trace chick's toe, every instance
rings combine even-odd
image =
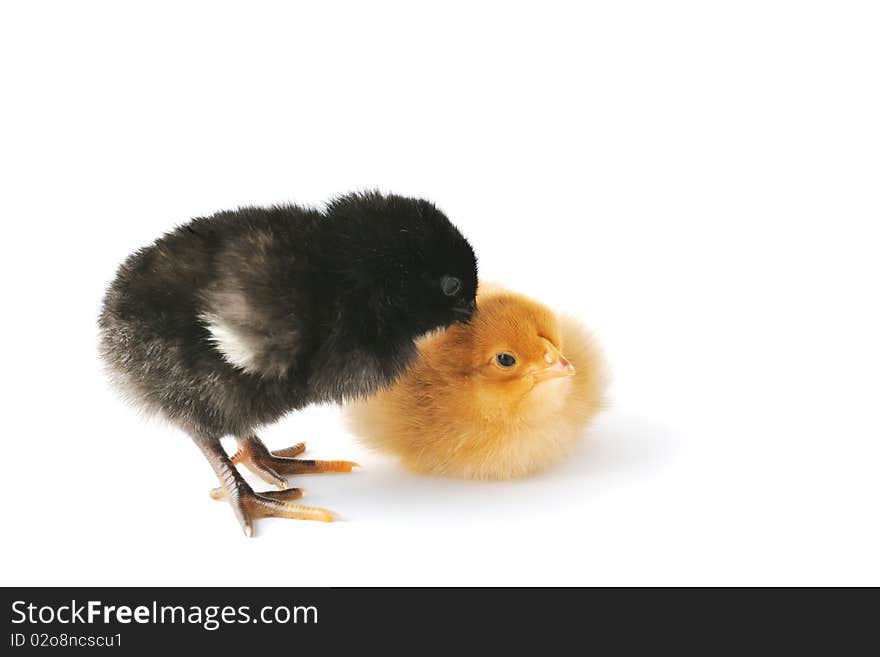
[[[347,473],[360,465],[352,461],[338,460],[327,461],[291,458],[305,451],[305,443],[300,443],[281,450],[269,451],[259,438],[254,435],[239,440],[239,449],[232,459],[233,463],[242,465],[259,477],[271,484],[286,488],[285,475],[333,472]]]
[[[256,494],[264,497],[278,501],[290,501],[302,498],[306,490],[298,486],[298,488],[288,488],[283,490],[273,491],[262,491]],[[213,488],[209,493],[212,499],[223,501],[226,497],[225,490],[221,487]]]

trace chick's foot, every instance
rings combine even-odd
[[[194,435],[194,440],[207,458],[221,484],[221,488],[210,493],[216,499],[226,499],[230,504],[246,536],[253,536],[253,522],[255,518],[270,517],[313,520],[329,522],[334,519],[333,513],[326,509],[295,504],[290,502],[302,496],[303,490],[295,488],[256,494],[238,471],[225,452],[218,439]]]
[[[281,491],[271,491],[264,493],[255,493],[245,481],[238,481],[228,488],[221,488],[221,492],[212,491],[212,495],[215,499],[226,498],[231,504],[246,536],[253,536],[253,520],[259,518],[272,517],[330,522],[334,520],[334,513],[323,508],[293,504],[288,501],[302,496],[302,490],[294,488]]]
[[[233,464],[242,464],[255,475],[272,484],[284,489],[287,485],[284,475],[332,472],[348,473],[359,464],[349,461],[325,461],[292,458],[305,451],[305,443],[300,443],[281,450],[269,451],[257,436],[253,435],[238,439],[239,449],[232,459]]]

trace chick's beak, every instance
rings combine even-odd
[[[573,376],[576,372],[574,366],[559,352],[555,360],[550,359],[551,363],[549,366],[536,372],[534,376],[536,382],[541,382],[553,379]]]

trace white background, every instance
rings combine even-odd
[[[880,22],[875,2],[448,3],[419,3],[195,3],[5,3],[0,11],[3,348],[2,583],[7,585],[716,584],[880,584],[878,377],[878,220],[880,216]],[[307,439],[317,457],[354,459],[366,466],[357,474],[300,478],[309,502],[342,514],[338,523],[259,520],[256,539],[245,540],[230,510],[206,495],[216,482],[207,463],[184,435],[159,423],[144,423],[107,388],[97,362],[95,321],[104,288],[125,255],[190,217],[245,204],[322,201],[336,194],[369,187],[432,198],[464,230],[480,256],[481,273],[578,316],[598,334],[613,370],[612,403],[571,460],[540,477],[490,485],[414,477],[359,447],[345,431],[336,408],[314,408],[289,417],[263,433],[272,448]]]

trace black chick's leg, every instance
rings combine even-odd
[[[252,434],[238,438],[239,449],[232,459],[233,463],[243,465],[256,475],[268,482],[281,488],[285,488],[287,484],[284,475],[333,472],[348,473],[359,464],[349,461],[324,461],[292,458],[305,451],[305,443],[300,443],[281,450],[269,451],[256,435]]]
[[[223,494],[212,494],[212,497],[225,497],[229,502],[245,534],[249,537],[253,535],[253,519],[263,517],[277,517],[297,519],[317,520],[329,522],[334,519],[333,513],[325,509],[292,504],[288,500],[297,499],[303,495],[301,489],[291,489],[266,493],[255,493],[243,478],[225,452],[217,439],[195,438],[195,441],[213,468],[221,484]]]

